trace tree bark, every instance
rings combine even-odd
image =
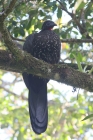
[[[83,73],[70,67],[66,64],[58,64],[52,65],[45,62],[36,58],[35,58],[29,54],[23,51],[22,50],[23,58],[24,59],[18,59],[20,60],[15,59],[15,57],[9,52],[2,50],[0,52],[0,69],[5,70],[16,72],[22,73],[23,72],[31,73],[31,74],[40,76],[41,77],[50,79],[55,80],[59,82],[61,82],[74,87],[79,88],[85,89],[92,92],[93,90],[93,76],[86,73]]]

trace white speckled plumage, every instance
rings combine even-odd
[[[30,52],[33,56],[39,58],[37,59],[41,59],[47,62],[52,64],[57,63],[58,63],[58,62],[60,58],[60,51],[61,43],[59,37],[54,31],[50,30],[45,30],[47,31],[42,31],[38,33],[37,32],[34,36],[33,43],[32,42],[33,46],[31,46],[32,48],[32,52]]]
[[[45,131],[47,127],[48,117],[47,98],[47,84],[49,80],[48,79],[44,79],[37,76],[33,76],[32,74],[23,73],[23,78],[26,85],[29,91],[29,96],[28,100],[29,104],[29,111],[31,123],[33,129],[35,133],[39,134],[44,132]],[[54,64],[59,62],[60,56],[61,41],[60,41],[59,37],[54,31],[50,30],[52,28],[57,25],[52,21],[48,21],[50,20],[47,21],[46,20],[42,26],[42,28],[41,32],[32,34],[27,37],[23,47],[24,50],[31,54],[35,57],[39,59],[41,59],[51,64]],[[51,72],[51,70],[47,71],[50,72]],[[56,77],[58,77],[57,75]]]

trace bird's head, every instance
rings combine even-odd
[[[50,20],[48,20],[44,22],[42,26],[42,30],[50,30],[55,26],[57,26],[57,24],[56,24],[52,21]]]

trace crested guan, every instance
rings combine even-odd
[[[48,79],[44,79],[37,76],[35,76],[31,74],[23,73],[23,79],[29,91],[28,104],[29,102],[29,111],[31,123],[33,131],[37,134],[39,134],[43,133],[46,129],[47,128],[48,116],[47,98],[47,84],[49,80]],[[43,23],[41,31],[38,33],[34,33],[30,35],[27,37],[25,42],[23,46],[23,50],[28,52],[29,53],[33,56],[37,58],[45,61],[51,64],[55,64],[59,62],[60,57],[60,53],[61,43],[59,36],[53,31],[51,29],[56,25],[53,21],[49,20],[48,20]]]

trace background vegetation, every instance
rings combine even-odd
[[[27,100],[28,92],[22,81],[22,77],[20,73],[16,73],[2,70],[0,70],[0,129],[0,140],[8,139],[11,140],[89,140],[93,139],[93,117],[85,121],[81,121],[88,115],[93,113],[93,94],[85,90],[75,89],[74,87],[74,92],[72,92],[73,88],[68,87],[62,84],[58,85],[58,83],[52,81],[48,84],[49,104],[49,119],[47,131],[39,136],[34,133],[31,128],[30,123],[28,111],[28,104]],[[21,49],[26,36],[34,32],[40,31],[42,24],[42,22],[48,19],[52,20],[58,24],[58,27],[54,29],[57,34],[59,34],[60,38],[62,42],[61,63],[68,63],[72,64],[77,65],[79,72],[90,73],[92,77],[93,49],[93,44],[92,46],[93,40],[92,38],[93,34],[93,1],[91,0],[60,0],[19,0],[21,1],[16,0],[15,6],[11,13],[7,16],[5,20],[5,24],[7,28],[10,33],[12,38],[15,42]],[[0,0],[0,15],[6,10],[9,5],[13,0]],[[5,47],[4,41],[1,32],[0,35],[0,50],[6,50],[9,49]],[[90,64],[91,69],[87,69]],[[4,135],[1,134],[4,132]]]

